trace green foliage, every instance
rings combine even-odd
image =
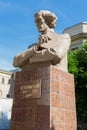
[[[82,92],[82,95],[81,92],[77,98],[77,105],[76,103],[77,107],[77,113],[80,120],[80,121],[87,122],[87,95],[86,97],[87,93],[87,90],[86,91],[82,91]],[[84,92],[86,92],[86,93],[83,93]],[[80,91],[81,91],[81,90],[80,89]]]
[[[76,101],[77,103],[77,112],[79,116],[82,121],[87,121],[87,102],[86,104],[87,100],[87,40],[79,49],[75,50],[70,50],[68,56],[68,61],[69,65],[68,63],[69,72],[73,74],[74,74],[75,82],[76,96],[77,94],[76,98],[77,97]]]
[[[78,67],[77,69],[78,62],[76,58],[76,56],[77,50],[73,51],[70,50],[69,53],[68,57],[69,61],[68,59],[69,63],[68,65],[69,69],[69,73],[70,72],[73,74],[77,74],[78,72]]]

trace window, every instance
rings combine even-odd
[[[2,97],[2,90],[0,90],[0,97]]]
[[[6,83],[5,82],[4,76],[2,79],[2,84]]]
[[[8,81],[8,84],[12,83],[11,82],[10,78]]]

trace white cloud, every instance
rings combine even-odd
[[[0,2],[0,8],[7,8],[11,6],[11,3],[7,2]]]

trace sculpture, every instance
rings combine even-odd
[[[51,65],[55,65],[56,66],[60,69],[66,71],[67,71],[67,52],[69,48],[71,42],[70,37],[68,34],[62,34],[58,35],[58,34],[54,32],[54,28],[55,28],[57,22],[57,18],[55,14],[49,11],[45,11],[41,10],[35,14],[35,19],[36,25],[38,29],[38,30],[41,34],[40,36],[39,34],[38,43],[34,45],[33,45],[27,49],[27,50],[22,53],[15,56],[14,59],[13,65],[16,67],[23,68],[28,62],[28,65],[32,65],[32,64],[48,62],[49,61]]]

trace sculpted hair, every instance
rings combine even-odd
[[[38,19],[40,17],[41,19],[41,16],[43,20],[49,27],[50,28],[54,28],[56,25],[57,20],[58,20],[57,16],[53,13],[49,11],[45,10],[47,11],[41,10],[35,14],[35,20],[38,16]]]

